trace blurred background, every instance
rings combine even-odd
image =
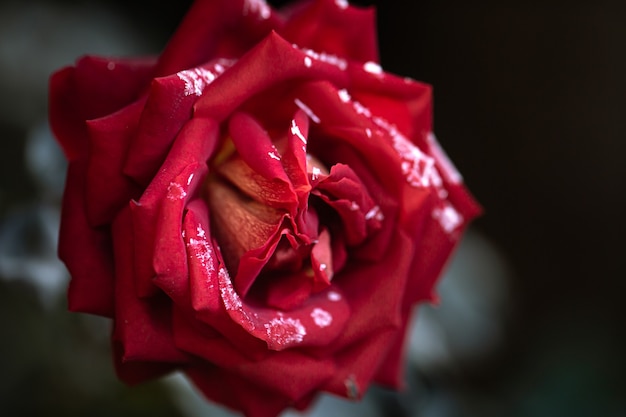
[[[307,416],[410,416],[415,417],[516,416],[626,416],[626,311],[625,236],[626,154],[626,3],[618,0],[578,1],[472,2],[444,1],[351,2],[377,6],[381,59],[385,70],[433,84],[435,97],[435,133],[486,213],[472,225],[439,285],[441,306],[421,306],[409,337],[408,390],[398,394],[374,387],[359,405],[324,396]],[[0,414],[8,416],[230,416],[229,412],[200,400],[179,374],[130,389],[115,379],[110,358],[107,320],[66,312],[65,293],[68,277],[55,253],[65,162],[49,132],[46,119],[47,81],[50,74],[83,54],[128,55],[159,53],[192,1],[170,3],[80,0],[0,1],[0,335]]]

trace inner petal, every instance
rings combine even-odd
[[[239,267],[239,261],[244,254],[253,249],[263,247],[277,231],[281,224],[284,212],[258,202],[245,195],[218,178],[210,178],[207,182],[205,187],[206,197],[210,210],[214,230],[228,270],[235,274]]]

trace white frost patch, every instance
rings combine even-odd
[[[198,259],[204,270],[209,276],[213,276],[215,272],[213,257],[213,251],[205,237],[206,233],[200,225],[197,228],[197,236],[199,239],[190,238],[187,244],[187,248],[191,251],[192,255]]]
[[[431,157],[422,151],[414,144],[396,130],[392,136],[393,144],[394,148],[402,160],[401,168],[410,185],[417,187],[436,187],[438,188],[443,186],[443,182],[435,165],[435,160]]]
[[[304,59],[304,63],[306,67],[310,68],[312,65],[312,61],[310,57],[308,56],[307,55]]]
[[[281,159],[281,157],[274,152],[270,151],[269,153],[268,151],[268,156],[273,159],[280,161]]]
[[[441,226],[447,233],[451,233],[458,227],[463,223],[463,217],[451,204],[447,204],[442,208],[436,208],[433,213],[433,217],[438,220]]]
[[[316,325],[322,328],[327,327],[331,324],[333,319],[330,313],[320,308],[315,308],[310,314]]]
[[[246,16],[250,14],[254,14],[259,16],[262,20],[268,19],[271,15],[271,10],[268,4],[263,0],[245,0],[243,8],[243,15]]]
[[[303,111],[307,114],[308,117],[314,122],[318,124],[320,123],[320,118],[305,104],[300,100],[299,99],[295,99],[294,101],[297,106]]]
[[[342,299],[342,295],[335,291],[329,291],[327,295],[328,299],[331,301],[336,302]]]
[[[212,70],[200,67],[181,71],[176,74],[184,83],[184,95],[188,96],[192,95],[201,96],[205,87],[212,82],[228,68],[234,64],[235,60],[220,59],[219,62],[214,65]]]
[[[239,296],[235,291],[230,281],[230,277],[226,269],[222,267],[219,270],[218,275],[220,282],[220,293],[225,309],[231,311],[235,310],[240,311],[244,310],[243,309],[243,305],[241,300]]]
[[[351,96],[350,95],[346,89],[339,89],[338,92],[339,98],[340,98],[342,102],[346,103],[350,101],[351,100]]]
[[[335,4],[341,9],[345,9],[348,8],[349,4],[347,0],[335,0]]]
[[[357,101],[353,101],[352,103],[354,110],[358,113],[356,114],[362,115],[368,118],[372,119],[372,114],[370,110],[359,102]]]
[[[306,145],[307,143],[307,139],[302,133],[298,125],[297,125],[295,120],[292,120],[290,130],[292,134],[296,136]]]
[[[218,274],[219,285],[222,302],[226,310],[235,314],[234,322],[235,321],[240,324],[243,328],[249,332],[256,330],[256,322],[258,322],[258,315],[254,312],[244,307],[242,300],[233,287],[229,273],[224,267],[220,267]]]
[[[185,198],[187,194],[183,188],[180,184],[174,182],[170,182],[170,183],[167,190],[167,199],[174,201],[179,200]]]
[[[204,68],[195,68],[192,69],[181,71],[177,73],[178,78],[182,80],[185,84],[184,91],[185,96],[189,96],[193,94],[197,96],[201,96],[204,88],[214,80],[218,75]]]
[[[367,61],[363,66],[364,70],[369,73],[377,75],[382,75],[383,73],[382,67],[378,64],[372,61]]]
[[[367,220],[369,220],[373,218],[379,221],[383,221],[384,220],[384,216],[378,205],[376,205],[366,213],[365,218]]]
[[[372,138],[372,133],[371,129],[367,128],[365,130],[366,135],[368,138]]]
[[[356,202],[352,201],[351,203],[350,210],[353,211],[357,211],[361,208],[360,207]]]
[[[300,321],[301,320],[288,317],[283,317],[281,313],[278,316],[272,319],[264,325],[268,337],[278,345],[282,345],[302,342],[307,333],[305,328]]]
[[[335,55],[322,52],[318,52],[310,49],[304,48],[300,48],[305,54],[312,58],[320,61],[326,63],[333,65],[337,67],[341,70],[347,70],[347,62],[346,60]],[[293,45],[296,47],[298,45]]]

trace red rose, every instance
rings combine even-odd
[[[300,3],[278,13],[259,0],[198,0],[158,59],[132,60],[86,57],[51,78],[50,123],[69,161],[58,252],[72,275],[69,291],[69,309],[111,317],[114,321],[113,344],[118,377],[132,384],[182,369],[207,397],[251,416],[274,416],[287,407],[305,408],[320,391],[358,399],[372,382],[400,387],[405,329],[413,304],[432,299],[433,285],[467,224],[480,211],[431,134],[431,87],[386,73],[377,65],[374,10],[349,7],[345,1],[320,0]]]

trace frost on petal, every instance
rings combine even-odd
[[[396,150],[402,161],[402,170],[409,184],[415,187],[441,187],[443,182],[435,165],[435,159],[425,153],[412,143],[408,139],[398,132],[394,132],[392,137],[394,149]]]
[[[197,96],[201,96],[206,86],[213,82],[225,70],[225,66],[219,63],[217,63],[212,69],[199,67],[181,71],[176,74],[180,80],[184,82],[184,95],[187,96],[193,95]]]
[[[382,67],[377,63],[372,61],[368,61],[362,66],[365,71],[378,76],[382,75],[383,73]]]
[[[300,100],[299,99],[295,99],[294,101],[297,106],[304,112],[305,112],[310,119],[314,122],[318,124],[321,122],[320,118],[311,110],[312,109]]]
[[[446,233],[451,233],[464,223],[464,219],[462,215],[450,204],[446,202],[440,207],[436,208],[433,212],[433,216],[439,223],[443,229]]]
[[[316,308],[311,312],[311,316],[314,322],[318,327],[323,328],[329,326],[332,322],[333,319],[331,314],[327,311],[320,308]]]
[[[302,342],[307,334],[306,329],[299,318],[287,316],[281,312],[274,311],[270,309],[255,309],[247,305],[241,298],[233,286],[227,270],[222,267],[218,273],[218,277],[222,302],[226,310],[233,320],[240,325],[248,332],[258,338],[265,341],[269,349],[274,350],[281,350]]]
[[[305,48],[300,48],[307,56],[313,59],[329,64],[333,65],[343,71],[347,69],[348,65],[346,60],[336,55],[323,52],[318,52],[311,49]]]
[[[167,190],[167,198],[172,201],[184,199],[185,198],[187,194],[186,192],[181,185],[175,182],[170,182],[170,183]]]
[[[305,328],[299,319],[289,317],[285,317],[281,314],[264,324],[268,337],[275,343],[280,346],[285,345],[289,345],[302,342],[307,333]]]

